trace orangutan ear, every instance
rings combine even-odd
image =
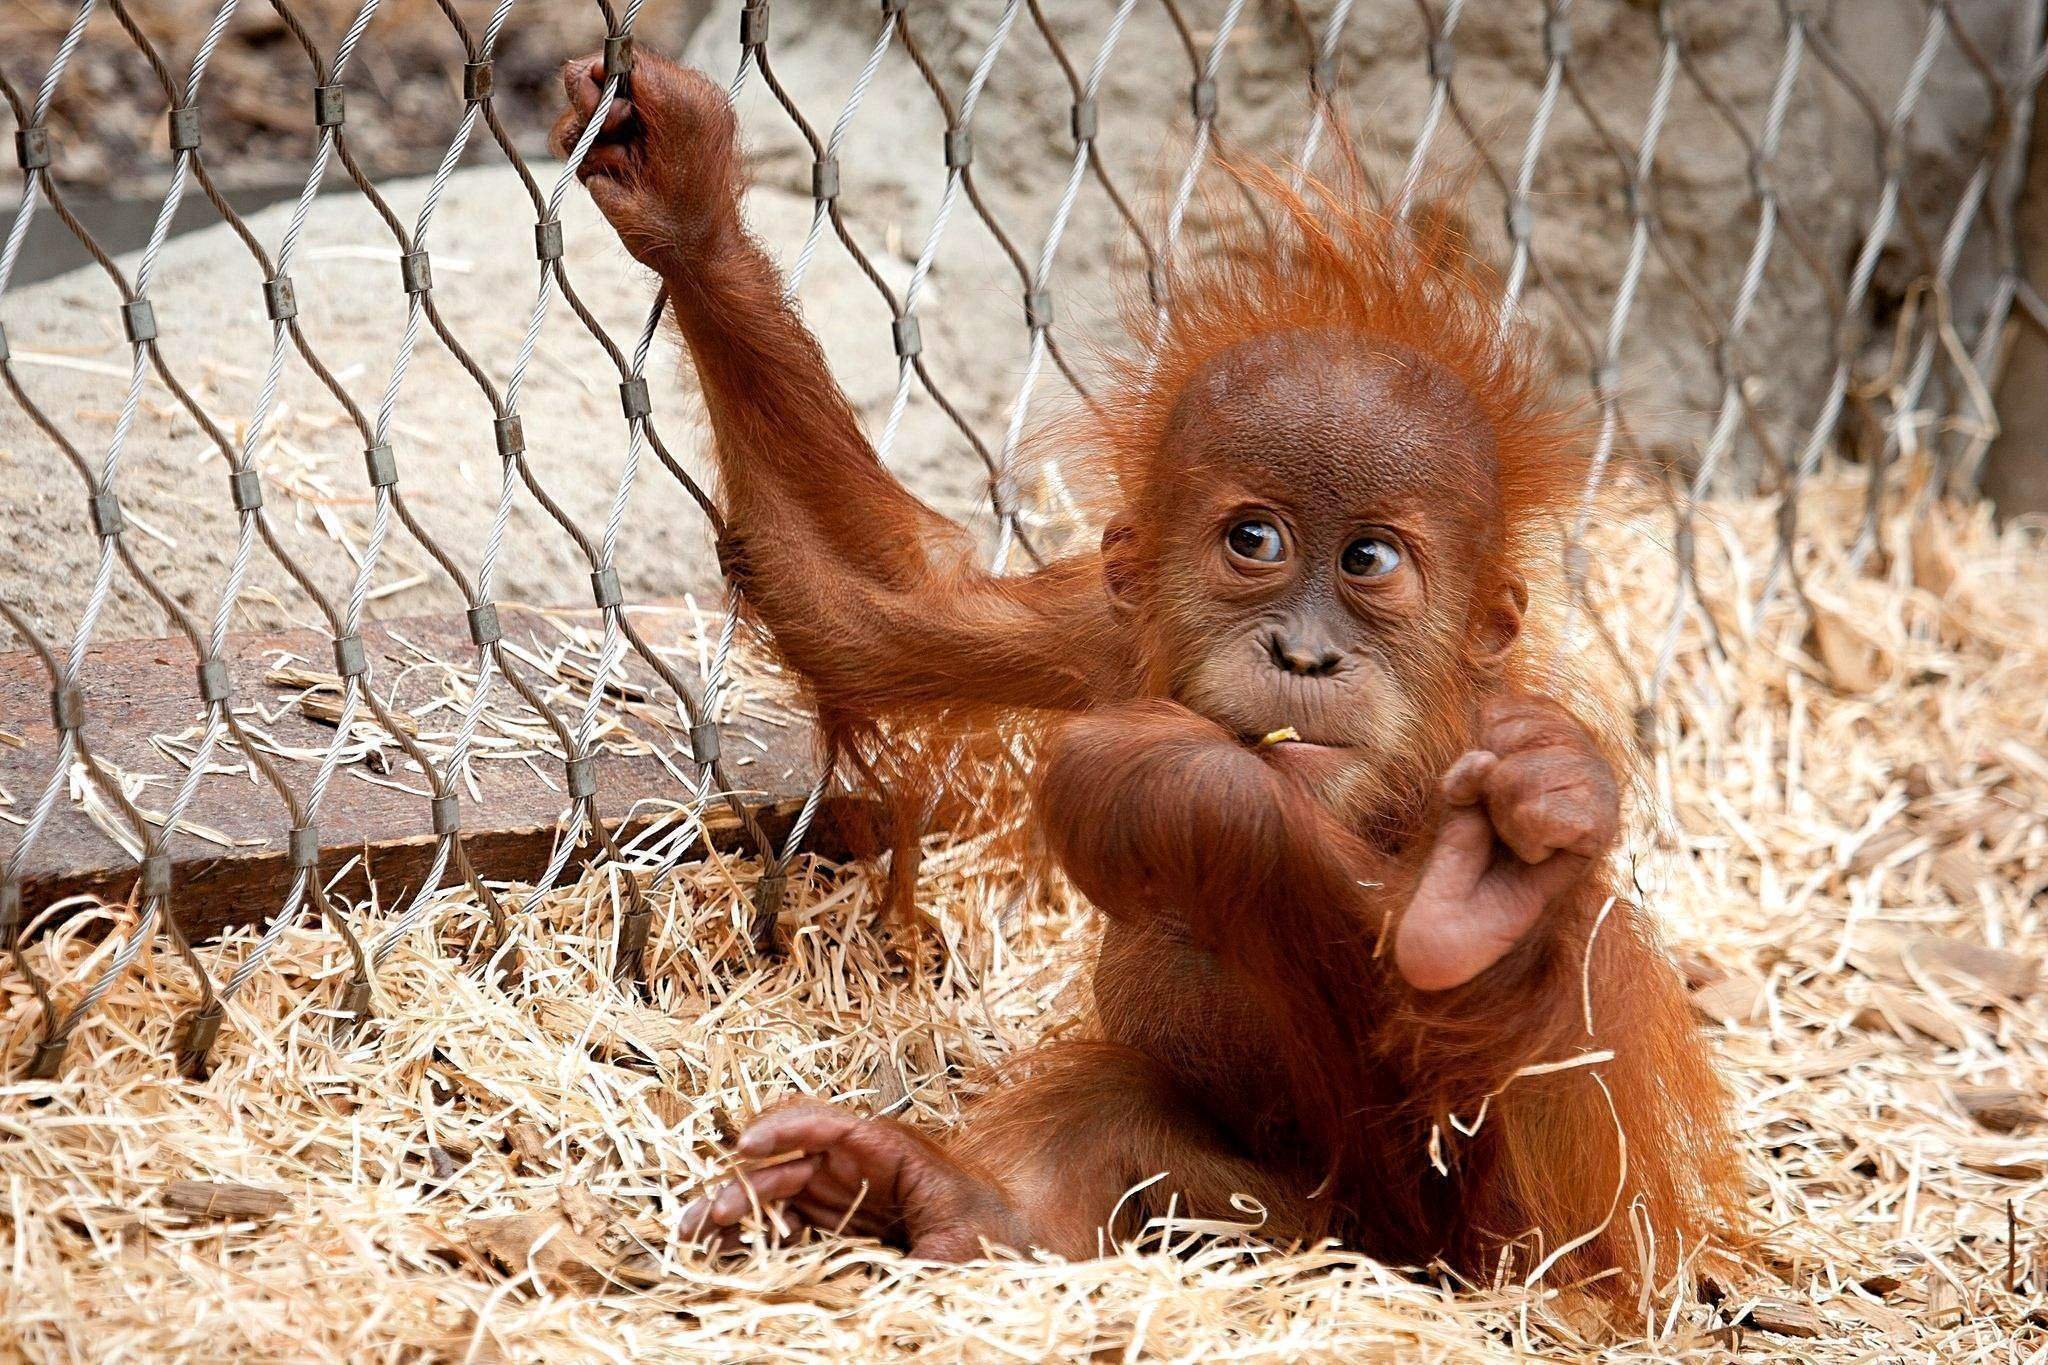
[[[1102,537],[1101,552],[1105,590],[1113,607],[1121,613],[1131,614],[1139,611],[1146,574],[1135,528],[1127,522],[1115,521],[1105,527]]]
[[[1519,637],[1528,598],[1526,583],[1519,574],[1509,572],[1502,576],[1486,599],[1479,603],[1475,612],[1469,649],[1470,660],[1475,667],[1488,670],[1497,669],[1503,664]]]

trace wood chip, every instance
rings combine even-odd
[[[1910,544],[1911,566],[1915,585],[1938,598],[1946,596],[1957,580],[1959,567],[1947,518],[1938,511],[1932,511],[1913,525]]]
[[[648,1106],[658,1120],[667,1128],[674,1129],[687,1122],[695,1109],[689,1101],[664,1084],[650,1087],[646,1095]]]
[[[1914,963],[1936,975],[1960,978],[1983,986],[1999,996],[2017,1000],[2029,997],[2038,985],[2039,963],[2035,958],[1966,941],[1929,936],[1915,939],[1905,949]]]
[[[564,1182],[558,1189],[557,1201],[563,1215],[575,1231],[584,1235],[594,1237],[617,1220],[606,1204],[585,1185]]]
[[[1818,1338],[1829,1329],[1828,1319],[1811,1305],[1775,1300],[1759,1300],[1738,1321],[1740,1325],[1782,1336],[1798,1338]]]
[[[1978,1086],[1954,1086],[1951,1093],[1959,1107],[1981,1126],[1994,1132],[2009,1133],[2042,1119],[2042,1111],[2037,1097],[2018,1088]]]
[[[552,1211],[481,1219],[467,1227],[472,1247],[511,1276],[530,1274],[546,1289],[599,1294],[612,1282],[607,1270],[612,1260],[595,1243],[576,1231],[561,1214]]]
[[[506,1125],[506,1141],[520,1167],[528,1173],[537,1173],[551,1168],[546,1156],[546,1142],[539,1130],[530,1124],[515,1120]]]
[[[1730,976],[1692,990],[1691,1000],[1697,1010],[1708,1019],[1733,1025],[1751,1022],[1763,1013],[1767,992],[1764,983],[1748,977]]]
[[[1916,994],[1877,985],[1872,990],[1869,1003],[1854,1016],[1855,1026],[1869,1030],[1888,1029],[1900,1037],[1911,1041],[1917,1036],[1924,1036],[1954,1047],[1965,1047],[1968,1042],[1968,1033],[1957,1021]]]
[[[1847,693],[1867,693],[1879,686],[1884,679],[1881,655],[1876,645],[1841,614],[1831,609],[1817,606],[1811,623],[1814,651],[1835,687]]]
[[[1933,860],[1932,871],[1935,882],[1958,904],[1973,905],[1977,903],[1977,888],[1980,882],[1989,876],[1989,870],[1981,854],[1966,843],[1957,843],[1941,851]]]
[[[164,1207],[195,1216],[223,1220],[270,1219],[291,1207],[290,1197],[282,1191],[230,1182],[181,1179],[169,1182],[163,1188],[161,1199]]]

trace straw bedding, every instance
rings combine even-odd
[[[721,1138],[752,1108],[798,1089],[943,1122],[977,1091],[988,1066],[1042,1033],[1076,1004],[1089,920],[1069,892],[1036,885],[985,841],[933,845],[919,888],[930,931],[891,930],[875,916],[883,875],[872,867],[814,868],[787,915],[787,959],[754,964],[739,933],[754,869],[741,860],[687,868],[660,889],[647,1001],[611,986],[608,953],[624,870],[601,870],[550,896],[526,923],[528,984],[509,996],[477,979],[483,916],[459,906],[399,950],[381,976],[375,1023],[340,1035],[329,1011],[348,963],[330,933],[299,927],[233,1010],[210,1081],[172,1080],[162,1044],[191,991],[169,951],[152,951],[76,1042],[62,1083],[0,1086],[0,1323],[30,1357],[462,1358],[1473,1359],[1526,1353],[1956,1360],[2023,1359],[2047,1347],[2048,1140],[2036,1107],[2048,1082],[2048,1013],[2034,971],[2048,936],[2048,550],[2037,527],[1994,531],[1986,513],[1939,506],[1887,516],[1878,555],[1849,567],[1860,490],[1847,481],[1809,490],[1799,568],[1818,615],[1810,628],[1782,596],[1753,629],[1732,602],[1753,599],[1771,556],[1772,507],[1762,502],[1710,506],[1699,533],[1701,583],[1728,653],[1687,620],[1659,707],[1663,744],[1647,776],[1662,808],[1630,850],[1637,885],[1658,909],[1733,1079],[1763,1245],[1760,1275],[1714,1304],[1686,1296],[1602,1327],[1544,1286],[1460,1286],[1328,1248],[1278,1249],[1220,1227],[1168,1226],[1149,1247],[1078,1265],[1014,1260],[928,1269],[871,1246],[820,1242],[712,1263],[678,1241],[674,1211],[721,1163]],[[1638,681],[1653,662],[1674,591],[1664,529],[1652,518],[1605,526],[1591,561],[1600,614]],[[37,962],[75,982],[108,949],[79,919],[34,947]],[[15,1076],[34,1032],[28,992],[9,978],[3,1041]]]

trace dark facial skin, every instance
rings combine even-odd
[[[1163,458],[1175,476],[1160,480],[1167,527],[1157,571],[1165,658],[1174,659],[1174,698],[1250,740],[1290,727],[1307,743],[1384,753],[1400,750],[1425,718],[1439,713],[1441,681],[1511,644],[1518,621],[1515,587],[1491,573],[1498,508],[1492,432],[1456,377],[1407,348],[1320,332],[1259,335],[1220,354],[1192,377],[1172,417]]]

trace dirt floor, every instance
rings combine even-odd
[[[599,1359],[1506,1359],[1528,1352],[1579,1358],[2015,1361],[2048,1347],[2047,1005],[2038,970],[2048,939],[2048,742],[2037,681],[2048,664],[2048,549],[2037,529],[1993,534],[1983,516],[1936,507],[1917,531],[1890,519],[1888,578],[1846,569],[1843,539],[1824,536],[1803,558],[1820,634],[1780,602],[1751,634],[1727,603],[1768,561],[1773,514],[1765,504],[1715,504],[1702,537],[1703,582],[1732,656],[1717,657],[1688,625],[1663,700],[1652,796],[1667,816],[1638,830],[1629,855],[1635,885],[1660,915],[1737,1094],[1759,1270],[1717,1305],[1684,1296],[1602,1327],[1567,1312],[1554,1287],[1460,1287],[1329,1248],[1281,1249],[1216,1226],[1159,1228],[1160,1244],[1085,1263],[1010,1260],[926,1269],[873,1246],[824,1241],[712,1261],[677,1239],[679,1205],[720,1169],[735,1118],[793,1091],[874,1106],[907,1095],[913,1120],[941,1125],[986,1084],[989,1068],[1076,1012],[1090,917],[1070,891],[1035,885],[980,843],[935,843],[918,889],[933,935],[915,943],[877,921],[878,870],[815,868],[784,917],[789,957],[760,964],[741,947],[752,866],[740,860],[695,869],[660,892],[646,1001],[613,986],[608,964],[620,869],[554,893],[517,925],[530,949],[525,986],[507,995],[478,981],[479,912],[459,907],[399,950],[381,976],[374,1024],[343,1035],[330,1012],[347,960],[331,933],[299,927],[231,1011],[211,1081],[174,1080],[161,1051],[192,990],[167,948],[150,952],[76,1041],[65,1081],[0,1085],[4,1331],[32,1358]],[[1658,529],[1625,519],[1601,532],[1594,587],[1636,676],[1647,670],[1671,603],[1669,564]],[[90,930],[128,922],[115,908],[38,942],[32,964],[80,982],[109,950]],[[10,975],[0,1030],[7,1074],[16,1076],[34,1033],[28,992]],[[1845,481],[1820,494],[1843,525],[1861,490]],[[246,940],[206,950],[217,971],[246,951]],[[196,1179],[256,1188],[236,1206]]]

